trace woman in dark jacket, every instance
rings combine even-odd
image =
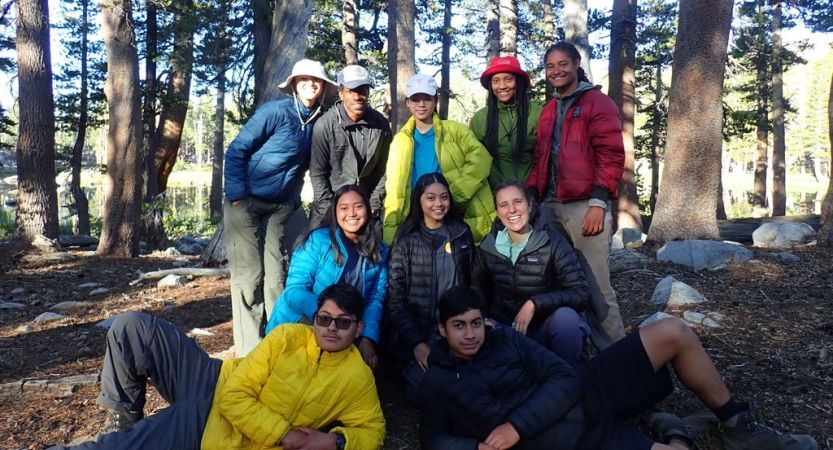
[[[390,254],[389,271],[389,295],[388,306],[393,329],[392,347],[395,353],[409,364],[403,372],[406,378],[409,399],[415,399],[422,374],[428,367],[427,363],[430,347],[437,338],[437,303],[443,292],[456,285],[471,285],[470,273],[475,250],[472,233],[454,206],[447,180],[440,173],[428,173],[419,178],[412,192],[411,207],[404,221],[398,228]]]
[[[490,233],[481,243],[472,275],[473,287],[479,290],[490,303],[492,319],[527,335],[552,351],[574,366],[578,363],[584,338],[589,334],[589,328],[579,314],[587,307],[590,295],[588,286],[574,250],[565,238],[553,227],[549,216],[535,207],[524,186],[514,179],[498,185],[495,191],[497,217]]]

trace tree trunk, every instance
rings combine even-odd
[[[486,42],[486,63],[489,64],[491,60],[499,56],[501,52],[501,38],[500,15],[500,0],[487,0],[486,5],[486,17],[487,31]]]
[[[563,0],[564,10],[565,34],[566,41],[576,46],[581,56],[581,66],[584,70],[589,80],[593,81],[592,73],[590,64],[592,52],[588,36],[588,13],[587,0]]]
[[[128,0],[105,0],[102,4],[102,29],[108,60],[108,73],[105,88],[109,109],[109,121],[107,147],[108,164],[101,240],[97,251],[100,255],[120,257],[132,257],[137,255],[142,191],[141,163],[142,127],[139,82],[139,69],[135,38],[133,32],[135,25],[132,14],[132,2]]]
[[[726,220],[727,218],[724,201],[723,200],[723,192],[722,175],[719,181],[718,189],[716,193],[717,197],[716,202],[716,216],[717,220]],[[722,162],[721,164],[721,175],[722,173]]]
[[[662,111],[660,111],[663,93],[662,72],[662,64],[658,57],[656,69],[655,104],[656,110],[654,120],[652,124],[651,143],[651,184],[650,205],[651,215],[655,214],[656,210],[656,204],[659,188],[659,167],[661,147],[660,143],[661,139],[661,119]],[[660,52],[660,42],[657,40],[657,55],[659,58]]]
[[[167,243],[164,229],[163,214],[163,197],[159,195],[157,171],[155,162],[158,152],[159,142],[156,128],[158,88],[157,81],[157,59],[158,51],[157,44],[158,34],[156,1],[147,0],[146,5],[146,47],[145,70],[145,84],[142,115],[143,145],[142,149],[144,177],[143,183],[144,195],[144,202],[147,206],[147,210],[142,219],[143,230],[142,234],[150,250],[163,250]]]
[[[212,170],[212,181],[209,202],[211,216],[212,220],[222,218],[223,186],[224,142],[224,122],[225,106],[224,99],[226,88],[226,66],[224,62],[218,67],[217,88],[216,101],[214,119],[215,128],[214,133]]]
[[[352,65],[359,64],[358,53],[358,48],[357,27],[359,12],[357,5],[357,0],[344,0],[343,5],[343,18],[342,43],[345,54],[346,65]]]
[[[635,172],[634,128],[635,106],[635,72],[636,20],[637,0],[614,0],[611,19],[611,37],[609,67],[609,85],[608,94],[614,101],[619,109],[625,150],[625,159],[624,172],[618,188],[619,197],[613,206],[614,229],[627,228],[642,230],[642,222],[639,209]]]
[[[389,73],[391,102],[392,106],[390,120],[392,129],[396,132],[403,126],[411,114],[405,104],[406,81],[416,73],[415,52],[415,35],[414,26],[416,19],[416,10],[414,1],[402,0],[390,0],[388,4],[388,66]]]
[[[828,175],[829,179],[828,188],[821,207],[821,227],[818,236],[818,245],[826,247],[833,247],[833,168],[830,168]],[[833,74],[831,74],[831,78],[827,110],[828,116],[828,137],[830,145],[830,153],[831,157],[830,162],[833,163]]]
[[[716,215],[716,193],[719,189],[723,131],[723,115],[722,102],[725,64],[733,4],[732,0],[681,0],[679,6],[679,29],[675,48],[669,104],[668,125],[665,165],[657,206],[648,235],[648,241],[660,244],[676,239],[719,239]]]
[[[500,27],[500,52],[501,56],[517,56],[518,20],[518,4],[517,0],[500,0],[500,10],[501,14]]]
[[[284,95],[277,86],[288,77],[294,64],[304,58],[307,41],[309,19],[311,15],[313,0],[276,0],[274,9],[271,40],[268,57],[265,64],[261,94],[257,104],[258,107],[271,100],[280,98]]]
[[[73,148],[70,162],[71,170],[71,192],[73,196],[77,218],[73,233],[90,236],[89,204],[86,195],[81,187],[81,171],[84,145],[86,138],[88,115],[88,78],[89,74],[87,60],[88,51],[89,13],[89,0],[81,0],[82,9],[81,24],[82,33],[81,40],[81,84],[79,104],[79,116],[76,139]]]
[[[50,47],[48,5],[46,0],[17,0],[17,30],[18,104],[19,118],[18,139],[16,149],[18,168],[18,192],[14,236],[18,240],[29,242],[38,234],[55,240],[59,236],[57,190],[55,179],[55,126]]]
[[[554,26],[553,7],[553,0],[543,0],[543,17],[544,23],[545,45],[548,47],[555,43],[556,39]],[[554,89],[551,83],[547,82],[544,82],[545,88],[545,101],[548,101],[554,97]]]
[[[254,46],[253,68],[254,76],[254,103],[257,107],[263,103],[264,76],[264,69],[270,52],[272,35],[272,28],[273,14],[270,0],[251,0],[252,10],[254,15],[253,22]]]
[[[781,1],[775,1],[773,9],[773,19],[772,23],[773,31],[772,80],[772,108],[773,130],[773,192],[772,196],[773,204],[773,216],[786,216],[786,170],[785,147],[784,107],[783,84],[783,55],[781,34],[782,30],[782,5]]]
[[[769,215],[767,207],[767,182],[768,160],[768,141],[769,119],[768,114],[769,108],[767,95],[768,87],[768,76],[766,55],[759,53],[753,57],[756,64],[756,126],[757,136],[756,157],[754,173],[752,212],[752,217],[764,217]]]
[[[452,0],[444,0],[444,19],[442,37],[441,64],[441,83],[439,95],[438,115],[444,120],[448,118],[448,114],[450,97],[450,50],[452,42],[452,33],[453,31],[451,22],[452,16]]]

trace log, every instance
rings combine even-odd
[[[792,216],[786,216],[753,218],[749,217],[718,221],[718,227],[721,239],[731,241],[747,244],[753,242],[752,237],[753,232],[764,223],[769,223],[774,222],[778,223],[799,222],[805,223],[809,225],[818,232],[821,220],[819,215],[796,215]]]
[[[230,272],[228,268],[178,268],[172,269],[162,270],[144,273],[140,273],[139,278],[130,282],[129,284],[131,287],[149,279],[159,279],[171,274],[187,276],[228,276]]]
[[[62,246],[69,247],[84,247],[94,245],[98,245],[99,241],[97,238],[89,236],[83,235],[60,235],[59,238],[59,242]]]

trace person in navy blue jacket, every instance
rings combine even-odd
[[[388,286],[388,248],[381,238],[375,217],[371,214],[370,201],[366,192],[357,185],[346,185],[336,190],[330,207],[319,228],[310,231],[293,253],[284,292],[277,301],[266,328],[267,333],[280,324],[289,323],[311,323],[317,308],[317,296],[330,285],[340,282],[346,282],[354,286],[362,293],[365,303],[363,316],[364,328],[356,343],[365,361],[371,368],[375,368],[377,360],[375,346],[379,342],[380,324]]]
[[[283,290],[285,276],[284,247],[284,230],[290,216],[301,205],[300,196],[304,175],[309,166],[312,128],[320,114],[323,100],[334,93],[337,85],[328,78],[322,64],[309,60],[301,60],[294,65],[291,75],[279,87],[289,97],[268,102],[259,108],[227,149],[224,168],[225,184],[224,220],[225,240],[230,268],[234,343],[238,357],[246,356],[264,337],[264,327],[276,300]]]

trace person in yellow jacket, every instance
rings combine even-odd
[[[364,303],[360,293],[351,284],[339,283],[326,288],[320,295],[314,325],[286,324],[275,328],[245,358],[222,361],[211,358],[176,326],[147,314],[132,312],[119,315],[109,329],[98,403],[110,410],[110,423],[95,439],[71,448],[76,449],[182,449],[284,449],[372,450],[381,448],[385,435],[385,423],[377,394],[373,375],[352,342],[361,334]],[[148,379],[170,406],[147,418],[142,418]]]
[[[409,79],[406,86],[406,104],[413,115],[393,138],[387,162],[384,209],[384,241],[391,244],[397,229],[410,209],[411,192],[416,181],[425,173],[440,172],[448,181],[452,198],[457,208],[463,212],[464,220],[470,227],[475,243],[479,243],[489,231],[495,215],[494,205],[488,179],[492,165],[492,156],[465,125],[451,120],[441,120],[435,112],[437,85],[433,77],[423,74],[417,74]]]

